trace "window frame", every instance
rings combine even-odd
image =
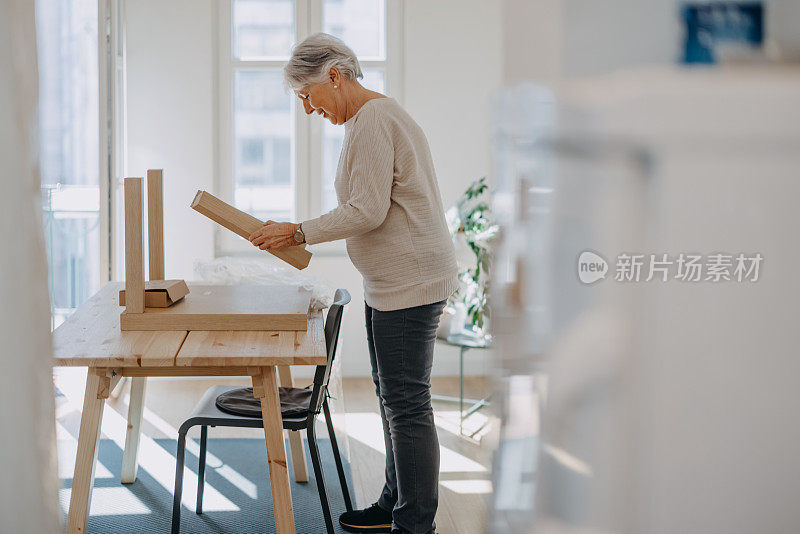
[[[283,69],[286,59],[238,60],[233,58],[232,11],[232,0],[221,0],[218,4],[216,80],[217,134],[217,176],[215,187],[220,196],[227,201],[234,198],[233,94],[234,74],[237,69]],[[321,215],[323,194],[322,163],[323,124],[320,118],[306,116],[299,102],[294,102],[293,115],[294,152],[291,159],[294,172],[295,195],[294,199],[295,223]],[[384,0],[386,60],[360,60],[362,68],[380,68],[384,70],[386,93],[403,104],[403,44],[404,0]],[[323,31],[323,0],[294,0],[295,12],[295,40],[299,41],[314,32]],[[217,226],[214,237],[215,256],[259,254],[249,244]],[[340,241],[313,246],[313,252],[325,255],[345,255],[344,243]]]
[[[101,269],[107,276],[102,282],[124,279],[124,204],[123,193],[124,177],[127,176],[127,48],[126,35],[127,21],[124,0],[99,0],[100,34],[99,44],[100,66],[100,140],[101,224],[107,232],[100,246],[102,254],[107,260],[105,264],[101,263]]]

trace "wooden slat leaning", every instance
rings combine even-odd
[[[191,204],[192,208],[226,228],[246,239],[251,234],[263,226],[263,222],[248,214],[224,202],[206,191],[199,190]],[[278,250],[267,250],[271,254],[301,270],[307,267],[312,256],[310,252],[305,249],[305,245],[298,245]]]

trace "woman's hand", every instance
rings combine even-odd
[[[268,219],[260,229],[250,235],[249,239],[253,245],[263,250],[276,250],[292,246],[299,245],[294,237],[298,224],[286,222],[275,222]]]

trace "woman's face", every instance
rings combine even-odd
[[[343,124],[346,120],[341,102],[341,96],[340,91],[336,91],[342,86],[339,83],[339,72],[333,67],[328,80],[318,83],[310,84],[295,92],[301,100],[306,113],[311,114],[315,113],[321,115],[335,125]]]

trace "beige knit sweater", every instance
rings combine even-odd
[[[447,227],[429,146],[422,130],[404,109],[392,98],[377,98],[367,101],[345,125],[345,135],[335,180],[335,186],[339,207],[319,217],[302,223],[302,229],[309,245],[346,238],[348,255],[363,277],[365,300],[369,306],[381,311],[394,310],[434,303],[448,298],[457,287],[457,268],[453,243]]]

